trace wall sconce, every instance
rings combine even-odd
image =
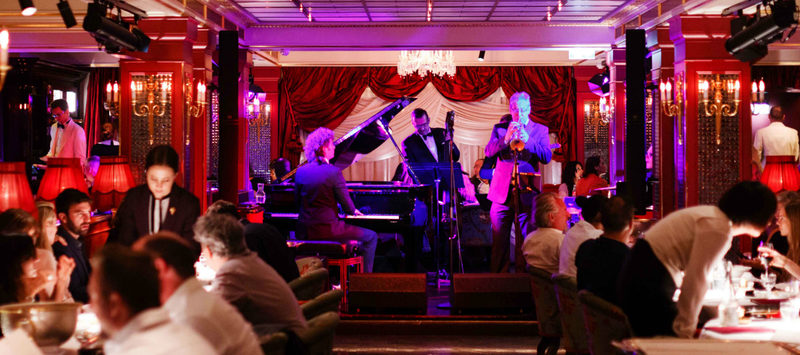
[[[765,83],[762,77],[761,80],[757,82],[755,81],[752,82],[751,99],[751,115],[765,114],[769,113],[770,107],[765,101]]]
[[[0,33],[0,92],[2,91],[7,72],[11,69],[10,65],[8,63],[8,55],[10,40],[9,34],[8,30],[4,29]]]
[[[119,118],[119,86],[117,81],[108,81],[106,87],[106,99],[104,103],[104,107],[112,118]]]
[[[139,116],[148,116],[149,144],[154,144],[154,117],[163,117],[166,111],[167,99],[172,87],[171,75],[146,75],[146,80],[131,81],[131,86],[133,110],[134,115]],[[146,101],[137,105],[137,96],[142,93],[146,93]]]
[[[678,144],[682,146],[683,140],[683,105],[684,101],[683,94],[683,73],[679,73],[677,81],[675,83],[675,89],[673,94],[671,78],[660,82],[659,87],[661,100],[660,101],[663,114],[668,117],[677,119],[678,140]]]
[[[261,133],[261,129],[269,124],[271,106],[265,102],[262,103],[259,99],[259,94],[253,93],[253,98],[247,105],[247,117],[249,125],[257,127],[257,139],[260,144]]]
[[[598,102],[589,102],[584,105],[585,115],[594,129],[594,141],[597,142],[599,135],[599,127],[608,125],[610,118],[610,105],[607,105],[605,97],[601,97]]]
[[[191,128],[190,119],[201,117],[207,104],[206,95],[206,86],[203,82],[198,80],[196,87],[197,89],[197,94],[194,98],[192,81],[189,79],[185,85],[185,102],[187,114],[186,117],[186,131],[185,144],[190,145],[190,136]]]
[[[721,142],[720,134],[721,128],[722,116],[729,117],[733,117],[737,116],[738,112],[740,85],[739,80],[721,80],[718,73],[710,83],[708,80],[701,80],[699,83],[699,89],[703,96],[703,111],[706,116],[712,116],[715,118],[716,138],[716,143],[718,146]],[[733,94],[733,100],[723,101],[723,91],[729,95]],[[713,90],[713,101],[710,105],[708,97],[709,90]]]

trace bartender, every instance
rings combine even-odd
[[[767,186],[774,192],[778,192],[782,190],[790,190],[795,191],[800,189],[800,172],[798,172],[797,164],[800,157],[800,147],[798,143],[798,131],[792,128],[786,127],[783,122],[785,117],[780,106],[773,106],[769,114],[770,124],[766,127],[760,129],[756,132],[754,140],[754,158],[760,160],[764,156],[766,161],[760,181]]]

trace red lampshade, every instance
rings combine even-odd
[[[32,193],[26,175],[26,167],[24,162],[0,162],[0,192],[0,212],[4,211],[11,208],[20,208],[30,213],[35,216],[37,212]]]
[[[78,158],[60,158],[50,157],[47,162],[47,168],[40,184],[37,195],[37,199],[53,202],[62,191],[68,188],[74,188],[88,194],[88,188]]]
[[[101,157],[101,163],[95,178],[92,195],[95,207],[100,211],[106,211],[118,207],[128,190],[136,185],[126,156],[108,156],[106,157]]]

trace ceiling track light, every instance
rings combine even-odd
[[[485,57],[485,52],[487,51],[483,50],[480,50],[478,58],[478,62],[479,61],[483,62]]]
[[[24,16],[31,16],[37,12],[37,8],[33,5],[33,0],[18,0],[21,10],[21,14]]]
[[[57,5],[58,9],[66,28],[70,28],[78,24],[77,23],[74,15],[67,0],[59,0]]]
[[[568,0],[558,0],[557,4],[556,4],[555,8],[551,8],[551,6],[547,6],[547,11],[546,15],[543,19],[544,21],[548,21],[549,22],[554,17],[556,13],[562,11]]]

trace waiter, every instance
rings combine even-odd
[[[800,174],[797,168],[797,163],[800,156],[800,147],[798,143],[798,131],[792,128],[786,127],[783,123],[785,116],[779,106],[773,106],[769,114],[770,124],[766,127],[760,129],[756,132],[754,140],[755,158],[760,160],[762,155],[767,159],[760,181],[776,193],[782,190],[800,190]]]
[[[350,215],[362,215],[355,207],[347,189],[346,182],[340,169],[329,163],[335,152],[334,133],[329,129],[322,127],[312,132],[306,140],[304,151],[308,163],[298,168],[295,177],[295,190],[299,211],[297,231],[301,239],[328,240],[357,240],[362,242],[362,255],[364,259],[364,272],[371,272],[377,243],[377,234],[371,230],[347,224],[339,219],[337,203],[341,205],[343,211]]]
[[[412,112],[412,122],[416,132],[407,137],[402,144],[403,150],[407,158],[410,163],[445,163],[450,161],[449,152],[449,143],[452,138],[447,136],[445,129],[439,128],[431,128],[429,116],[424,109],[418,108]],[[453,162],[459,161],[460,153],[455,143],[453,146]]]
[[[68,102],[62,99],[56,99],[50,105],[50,111],[56,122],[49,128],[51,138],[50,149],[47,155],[40,159],[46,162],[50,157],[67,158],[79,158],[82,170],[86,164],[86,137],[84,129],[72,120],[70,116]]]
[[[490,186],[488,198],[492,203],[490,211],[493,241],[491,263],[491,272],[508,272],[510,264],[509,248],[510,244],[510,232],[513,224],[515,204],[511,192],[514,155],[510,145],[519,142],[521,150],[518,154],[519,173],[535,173],[540,162],[546,164],[551,160],[552,154],[549,145],[548,127],[530,121],[530,96],[524,92],[517,92],[509,99],[509,107],[512,118],[511,122],[498,123],[494,126],[490,140],[485,149],[485,155],[490,158],[496,158],[497,162]],[[529,226],[531,218],[534,192],[523,189],[520,194],[518,217],[523,237],[533,230]],[[515,248],[521,248],[520,244]]]

